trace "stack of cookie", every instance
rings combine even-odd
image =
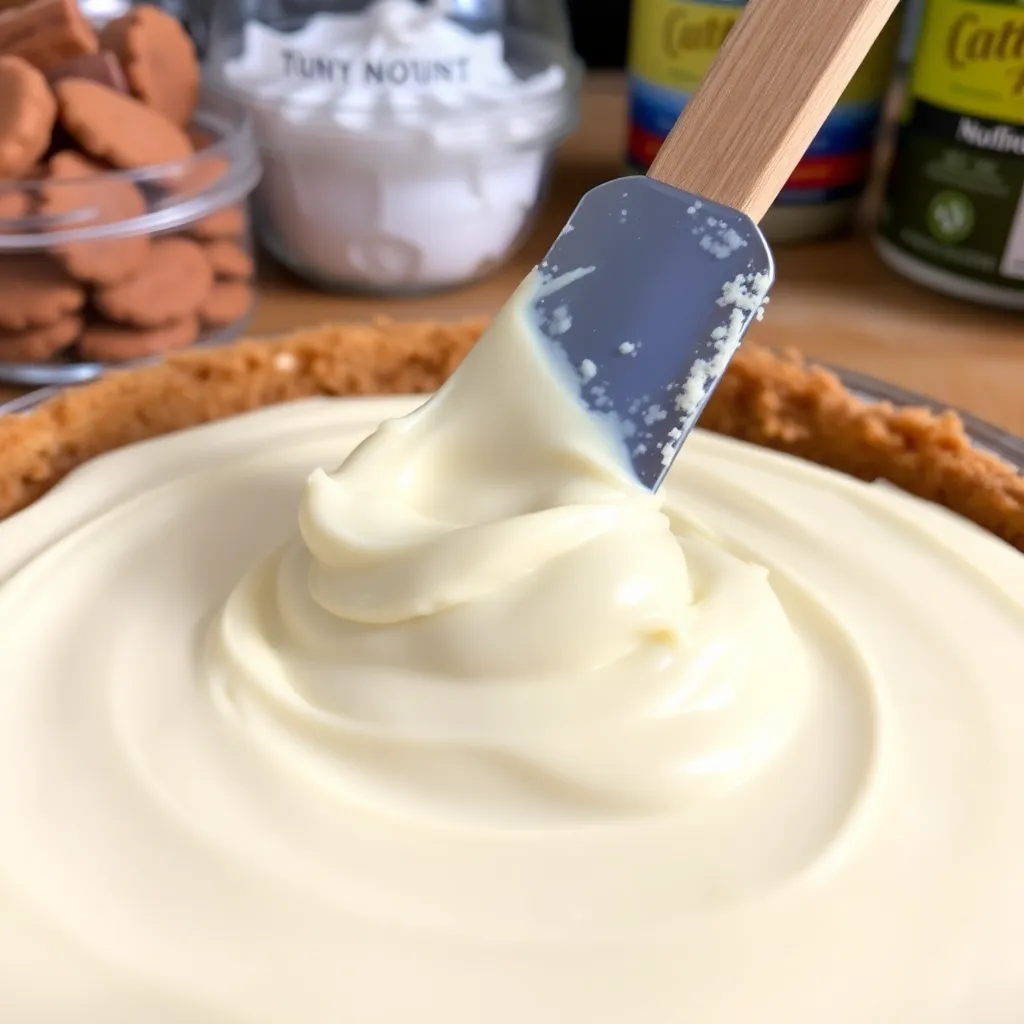
[[[190,345],[206,331],[221,330],[247,317],[254,298],[245,204],[221,206],[195,201],[214,194],[231,165],[212,145],[217,139],[192,125],[199,92],[199,69],[192,41],[177,21],[154,6],[140,5],[96,33],[73,0],[0,0],[0,362],[36,363],[69,358],[93,362],[119,362]],[[170,232],[154,233],[152,214],[187,204],[198,212]]]

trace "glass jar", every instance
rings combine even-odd
[[[255,303],[254,267],[247,200],[260,176],[260,165],[251,123],[245,109],[227,97],[204,90],[187,131],[196,151],[183,160],[130,170],[76,168],[82,159],[73,151],[56,154],[47,173],[21,180],[0,180],[0,291],[21,291],[23,300],[0,319],[0,382],[26,386],[72,384],[98,377],[109,365],[130,363],[173,348],[230,341],[245,328]],[[163,250],[161,278],[174,287],[174,300],[162,316],[140,290],[131,300],[137,308],[114,309],[112,293],[121,293],[119,306],[125,306],[124,294],[143,268],[152,270],[157,245]],[[55,166],[68,160],[71,173],[56,173]]]
[[[253,205],[259,239],[284,264],[321,287],[395,293],[432,290],[469,282],[501,264],[521,242],[532,223],[547,184],[554,148],[575,123],[581,70],[570,46],[567,17],[560,1],[541,0],[224,0],[212,9],[205,66],[208,82],[246,104],[253,114],[265,171]]]

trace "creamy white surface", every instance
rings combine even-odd
[[[423,5],[410,0],[378,0],[361,13],[315,13],[298,31],[283,31],[253,20],[243,26],[241,53],[224,63],[223,76],[230,88],[253,102],[258,125],[271,133],[267,141],[278,142],[277,135],[291,127],[324,138],[324,129],[345,132],[345,145],[357,145],[362,135],[404,143],[407,149],[419,144],[460,151],[534,142],[553,127],[548,118],[558,112],[530,106],[556,95],[565,87],[566,72],[556,64],[520,78],[507,61],[501,31],[476,32],[452,19],[440,3]]]
[[[450,1024],[738,1022],[976,1024],[1016,1021],[1024,989],[1024,558],[971,525],[896,492],[699,432],[688,441],[659,502],[633,487],[574,405],[549,401],[556,382],[511,325],[504,344],[482,345],[436,402],[382,429],[340,473],[324,474],[383,419],[414,410],[412,400],[307,401],[129,448],[93,462],[32,508],[0,526],[0,999],[4,1017],[21,1022],[444,1022]],[[516,379],[522,386],[497,390],[480,382]]]
[[[207,62],[226,88],[251,110],[260,144],[264,171],[256,197],[258,222],[271,247],[302,273],[324,280],[386,290],[447,286],[479,275],[506,257],[532,216],[546,178],[550,154],[571,118],[567,68],[552,62],[554,50],[537,49],[535,73],[519,74],[508,61],[501,31],[476,32],[452,19],[450,5],[409,0],[378,0],[359,13],[317,13],[293,33],[249,20],[242,29],[241,52]]]

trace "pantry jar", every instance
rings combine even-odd
[[[0,293],[9,299],[0,329],[0,382],[28,387],[77,384],[97,377],[115,365],[135,364],[193,344],[219,344],[233,339],[247,326],[255,301],[254,271],[247,200],[259,180],[260,166],[250,119],[244,109],[226,97],[203,90],[187,130],[195,152],[175,161],[123,169],[104,166],[69,148],[53,153],[44,173],[15,180],[0,180]]]
[[[557,0],[369,0],[224,0],[211,13],[206,61],[207,81],[247,105],[254,116],[265,172],[254,201],[255,225],[261,241],[280,261],[321,287],[384,292],[417,292],[453,286],[478,278],[505,261],[530,228],[547,183],[553,151],[575,122],[581,71],[571,49],[566,14]]]

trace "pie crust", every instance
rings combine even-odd
[[[224,348],[180,352],[153,366],[111,373],[96,383],[64,392],[29,412],[0,417],[0,519],[28,505],[78,465],[99,454],[130,443],[276,403],[316,395],[342,396],[431,392],[448,377],[485,326],[480,320],[454,324],[414,324],[380,321],[367,325],[335,325],[305,330],[270,341],[243,341]],[[1024,551],[1024,478],[1015,467],[973,446],[958,415],[863,401],[852,394],[833,373],[807,364],[798,356],[747,345],[738,352],[701,419],[702,427],[814,461],[864,479],[885,479],[907,491],[950,508]]]

